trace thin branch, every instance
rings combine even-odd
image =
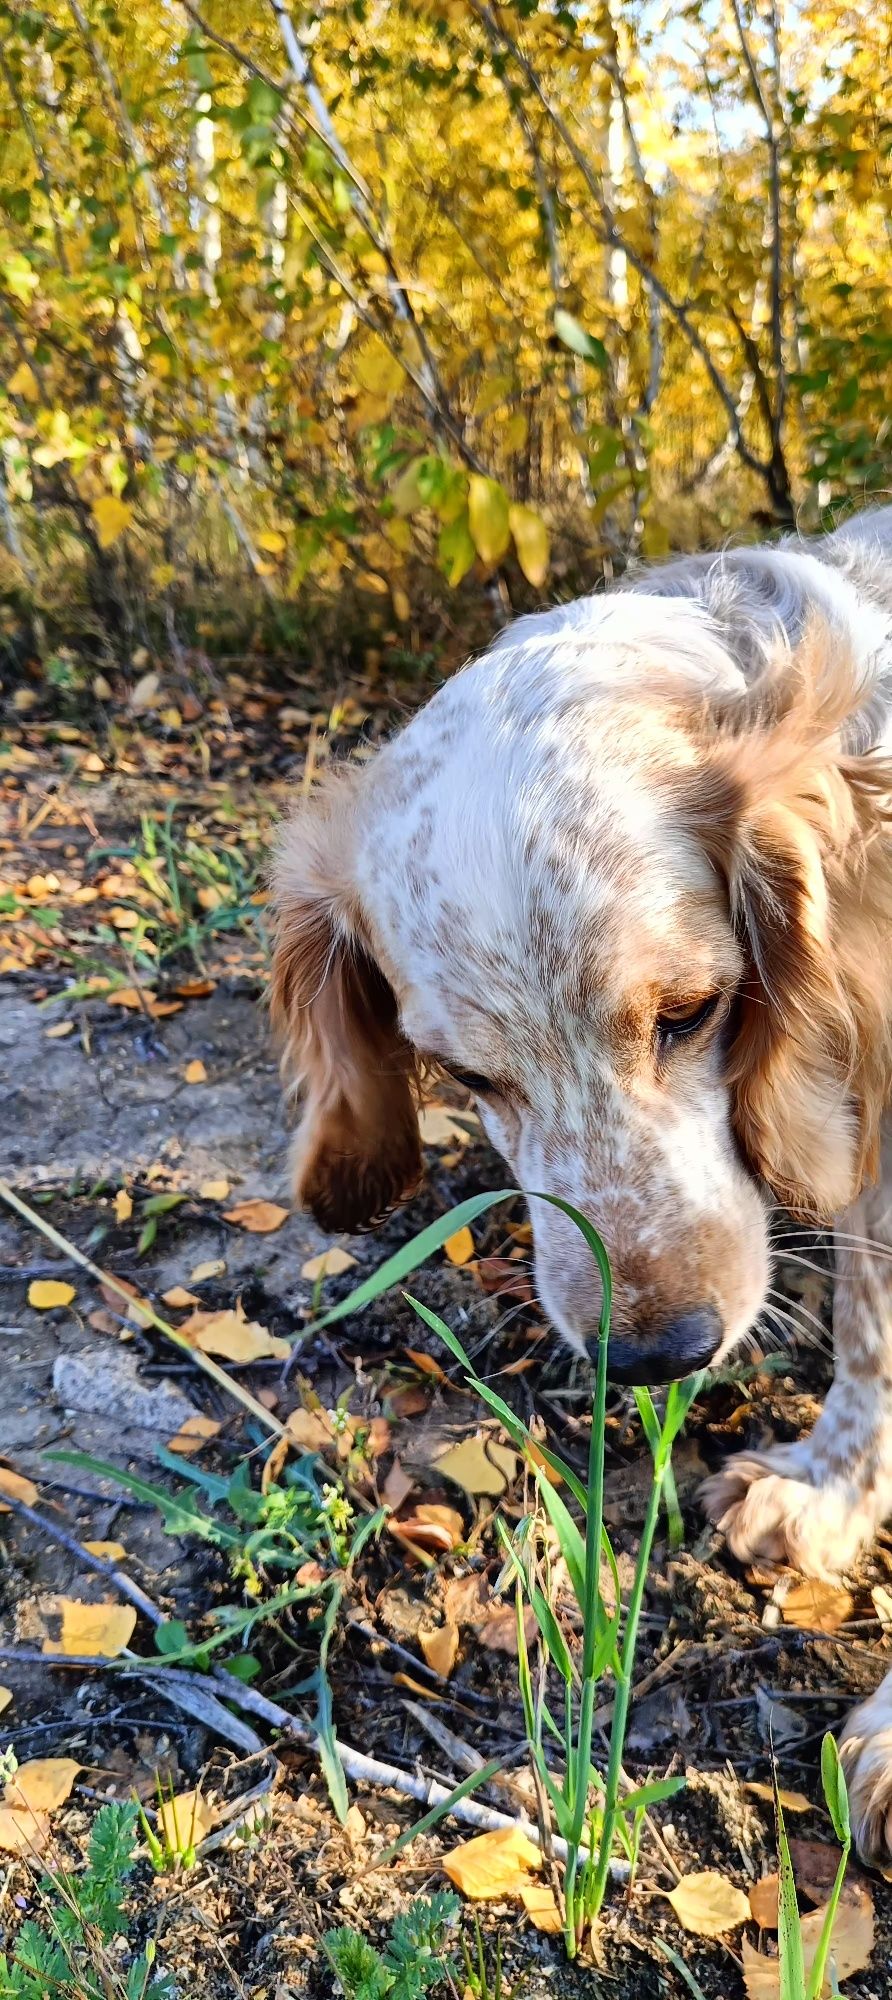
[[[771,318],[773,362],[775,375],[776,405],[769,418],[769,427],[774,449],[778,450],[783,422],[786,375],[783,344],[784,295],[783,290],[783,237],[779,123],[766,94],[749,41],[739,0],[729,0],[753,99],[762,119],[768,148],[771,227]],[[775,60],[779,61],[778,45],[775,41]]]

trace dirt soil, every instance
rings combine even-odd
[[[430,1125],[426,1184],[415,1202],[378,1232],[343,1242],[351,1268],[320,1283],[302,1273],[331,1244],[308,1218],[291,1214],[267,1235],[254,1234],[225,1215],[252,1196],[287,1207],[287,1132],[264,1008],[262,951],[248,932],[205,939],[200,970],[181,953],[122,1006],[112,986],[73,999],[67,877],[60,889],[15,897],[0,995],[0,1060],[4,1081],[2,1174],[43,1221],[179,1324],[185,1313],[163,1295],[184,1286],[206,1311],[241,1306],[298,1354],[229,1369],[277,1419],[342,1405],[377,1436],[360,1505],[388,1496],[404,1519],[424,1503],[461,1517],[451,1544],[421,1560],[390,1530],[367,1544],[355,1567],[329,1660],[337,1734],[347,1744],[404,1770],[458,1783],[467,1757],[512,1751],[523,1737],[509,1614],[462,1624],[458,1657],[446,1679],[426,1664],[421,1639],[443,1624],[456,1582],[489,1598],[502,1568],[493,1513],[515,1524],[525,1510],[523,1479],[511,1475],[502,1495],[475,1497],[436,1468],[445,1445],[497,1434],[399,1291],[324,1333],[313,1322],[396,1247],[466,1194],[503,1184],[505,1174],[460,1096]],[[30,1516],[17,1507],[0,1519],[0,1678],[11,1691],[0,1734],[22,1760],[70,1754],[82,1765],[70,1801],[53,1819],[53,1855],[76,1862],[99,1799],[152,1793],[156,1769],[219,1805],[261,1792],[252,1823],[177,1875],[136,1875],[132,1942],[154,1932],[183,2000],[331,2000],[334,1982],[318,1943],[328,1925],[352,1921],[377,1940],[411,1897],[443,1885],[442,1856],[469,1832],[447,1821],[371,1873],[376,1857],[423,1809],[393,1790],[352,1785],[348,1826],[338,1826],[314,1755],[256,1724],[265,1754],[252,1756],[166,1695],[147,1618],[140,1616],[130,1646],[150,1662],[143,1678],[44,1659],[48,1598],[100,1603],[117,1591],[82,1555],[85,1542],[121,1542],[120,1566],[164,1615],[200,1632],[224,1590],[219,1557],[197,1540],[165,1534],[152,1505],[50,1455],[74,1449],[173,1488],[156,1455],[194,1413],[220,1425],[195,1462],[228,1473],[247,1452],[259,1464],[271,1448],[262,1426],[162,1335],[128,1319],[126,1305],[10,1207],[0,1204],[0,1463],[37,1487]],[[507,1977],[528,2000],[649,2000],[699,1991],[706,2000],[739,2000],[742,1930],[714,1943],[684,1932],[665,1898],[678,1873],[715,1868],[745,1890],[774,1865],[773,1809],[747,1786],[770,1783],[772,1738],[780,1785],[812,1802],[790,1827],[800,1839],[832,1841],[817,1771],[821,1738],[884,1674],[890,1648],[870,1590],[892,1587],[892,1542],[883,1536],[852,1585],[849,1616],[829,1634],[782,1622],[774,1573],[740,1570],[698,1512],[697,1482],[728,1451],[804,1431],[829,1380],[825,1254],[810,1246],[815,1272],[791,1265],[781,1273],[793,1320],[809,1339],[766,1367],[762,1352],[709,1387],[694,1409],[675,1461],[686,1539],[676,1553],[660,1538],[648,1588],[625,1770],[637,1781],[683,1771],[688,1786],[653,1812],[633,1890],[613,1890],[596,1961],[568,1966],[559,1941],[533,1930],[516,1902],[482,1906],[485,1935],[502,1934]],[[283,748],[280,695],[258,718],[219,721],[222,740],[209,758],[154,716],[133,719],[113,755],[96,718],[72,743],[38,718],[10,728],[0,872],[13,886],[63,875],[102,887],[103,844],[122,841],[184,781],[253,812],[261,785],[275,805],[315,753],[310,711]],[[529,1234],[518,1202],[474,1225],[474,1257],[459,1267],[439,1252],[412,1280],[413,1290],[457,1331],[484,1377],[582,1470],[590,1382],[544,1326],[529,1283]],[[649,1477],[646,1450],[629,1398],[614,1396],[609,1407],[607,1516],[626,1583],[643,1517]],[[281,1621],[255,1635],[265,1693],[303,1717],[317,1642],[308,1627]],[[871,1876],[877,1935],[870,1968],[844,1984],[852,2000],[882,2000],[892,1959],[892,1887]],[[36,1898],[29,1860],[4,1856],[0,1926],[8,1941]],[[39,1309],[28,1290],[51,1277],[74,1286],[71,1303]],[[482,1795],[514,1812],[530,1798],[520,1764],[512,1788]],[[160,1193],[181,1197],[156,1215],[154,1240],[139,1248],[146,1207]],[[34,928],[34,908],[59,898],[59,917]],[[373,703],[357,726],[374,737],[384,706]],[[97,784],[83,760],[97,753],[105,766]],[[112,974],[122,961],[113,937],[105,952]]]

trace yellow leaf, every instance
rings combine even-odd
[[[251,1198],[224,1213],[224,1218],[251,1233],[265,1234],[277,1231],[288,1218],[289,1211],[285,1208],[260,1198]]]
[[[301,1268],[301,1275],[304,1279],[314,1282],[323,1278],[340,1275],[349,1269],[356,1266],[357,1260],[347,1252],[338,1246],[333,1247],[309,1259]]]
[[[209,1180],[200,1184],[198,1191],[200,1198],[211,1201],[218,1201],[228,1198],[230,1191],[230,1184],[228,1180],[222,1179]]]
[[[189,1791],[164,1801],[160,1807],[158,1816],[159,1832],[168,1848],[178,1854],[197,1846],[210,1832],[214,1823],[213,1814],[205,1799],[196,1791]]]
[[[668,1899],[683,1927],[699,1936],[718,1938],[750,1918],[749,1898],[729,1880],[712,1869],[684,1876],[668,1895]]]
[[[0,1714],[12,1703],[14,1698],[13,1691],[4,1686],[0,1686]]]
[[[530,508],[522,505],[512,505],[509,510],[510,525],[520,566],[526,579],[535,587],[541,587],[548,575],[550,547],[548,530],[540,515]]]
[[[420,1647],[428,1666],[442,1677],[447,1679],[451,1672],[457,1656],[459,1641],[458,1629],[454,1624],[448,1623],[429,1632],[422,1632],[419,1636]]]
[[[133,515],[133,507],[112,493],[100,496],[93,504],[92,513],[98,541],[102,549],[108,549],[129,528]]]
[[[78,1655],[106,1658],[116,1658],[130,1642],[136,1623],[136,1612],[133,1606],[110,1603],[86,1604],[73,1600],[60,1598],[49,1601],[46,1609],[61,1617],[61,1631],[58,1639],[45,1637],[42,1649],[45,1654]]]
[[[441,1105],[430,1105],[421,1112],[419,1119],[419,1129],[423,1144],[433,1146],[443,1146],[455,1143],[467,1144],[469,1134],[453,1120],[446,1108]]]
[[[163,1302],[174,1308],[196,1307],[200,1305],[200,1297],[181,1286],[177,1285],[162,1293]]]
[[[221,1259],[201,1261],[192,1271],[190,1275],[192,1283],[199,1283],[216,1278],[226,1273],[227,1263]],[[168,1296],[167,1303],[174,1303]]]
[[[358,385],[370,395],[390,401],[406,379],[400,362],[377,336],[373,336],[356,357],[354,373]]]
[[[520,1896],[524,1888],[529,1886],[530,1873],[541,1868],[542,1858],[540,1851],[517,1826],[484,1833],[464,1843],[443,1858],[443,1870],[461,1894],[474,1901],[496,1900],[511,1895]]]
[[[498,482],[478,474],[471,474],[469,481],[468,520],[474,545],[485,562],[495,565],[507,551],[511,536],[508,501],[504,490]]]
[[[34,1815],[30,1810],[16,1811],[10,1808],[0,1806],[0,1850],[8,1853],[38,1855],[46,1848],[50,1835],[50,1824],[47,1814]]]
[[[510,1447],[479,1437],[472,1436],[450,1448],[436,1460],[436,1470],[454,1481],[470,1494],[496,1497],[504,1493],[516,1474],[518,1462],[517,1455]]]
[[[782,1810],[797,1813],[805,1813],[813,1810],[811,1801],[800,1792],[782,1790],[778,1794]],[[774,1808],[774,1792],[770,1785],[762,1782],[752,1781],[745,1784],[744,1789],[754,1797]]]
[[[521,1897],[523,1905],[535,1928],[542,1932],[555,1935],[560,1934],[563,1928],[561,1916],[553,1890],[545,1884],[532,1883],[521,1888]]]
[[[254,537],[258,547],[269,553],[276,555],[283,553],[286,547],[286,538],[281,532],[274,530],[265,530],[260,532]]]
[[[465,1265],[474,1256],[475,1250],[474,1240],[470,1229],[466,1224],[446,1240],[444,1247],[445,1254],[451,1263],[457,1266]]]
[[[16,1810],[29,1810],[33,1812],[52,1812],[68,1799],[77,1775],[82,1767],[79,1761],[64,1757],[34,1760],[21,1765],[7,1784],[3,1798],[3,1804]]]
[[[199,1450],[202,1444],[216,1436],[222,1427],[219,1422],[201,1414],[196,1414],[185,1420],[179,1432],[168,1443],[167,1449],[179,1455],[190,1456]]]
[[[0,1495],[5,1494],[30,1506],[34,1506],[39,1498],[38,1488],[31,1480],[5,1466],[0,1466]],[[0,1512],[7,1513],[10,1509],[0,1504]]]
[[[200,1084],[207,1081],[207,1070],[202,1060],[196,1058],[190,1061],[185,1067],[183,1074],[187,1084]]]
[[[84,1542],[83,1547],[89,1552],[101,1560],[114,1563],[118,1563],[126,1558],[127,1552],[123,1544],[117,1541],[90,1540]]]
[[[19,396],[29,402],[37,402],[40,398],[40,388],[33,370],[27,361],[22,361],[9,379],[7,386],[8,393]]]
[[[835,1976],[835,1983],[832,1989],[828,1978],[821,1986],[819,2000],[839,1990],[839,1983],[868,1966],[874,1945],[874,1920],[872,1899],[867,1885],[851,1883],[839,1905],[833,1927],[830,1960]],[[780,1960],[757,1952],[745,1938],[743,1944],[744,1983],[747,2000],[780,2000]],[[800,1918],[799,1924],[806,1980],[811,1972],[826,1916],[826,1905]]]
[[[32,1281],[28,1290],[28,1303],[42,1311],[69,1304],[75,1298],[75,1287],[64,1281],[46,1279]]]
[[[239,1300],[235,1308],[221,1312],[196,1311],[177,1330],[194,1346],[204,1353],[216,1355],[236,1363],[246,1363],[269,1357],[285,1359],[292,1353],[290,1343],[270,1335],[267,1329],[258,1323],[246,1320]]]
[[[514,451],[521,449],[527,440],[529,426],[527,416],[521,411],[517,411],[509,418],[501,434],[503,443],[507,450]]]
[[[120,1224],[126,1223],[132,1217],[133,1209],[133,1200],[128,1190],[122,1188],[116,1192],[114,1203],[116,1221]]]
[[[788,1588],[775,1593],[784,1622],[803,1630],[833,1634],[850,1618],[854,1609],[854,1601],[850,1593],[843,1588],[818,1579],[801,1579]]]
[[[391,597],[396,618],[401,623],[407,623],[411,615],[411,607],[409,597],[403,588],[398,585],[391,585]]]

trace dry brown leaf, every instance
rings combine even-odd
[[[488,1295],[512,1298],[519,1302],[532,1302],[535,1297],[531,1277],[526,1269],[518,1267],[517,1262],[510,1258],[490,1257],[478,1259],[476,1266],[477,1277],[483,1291]]]
[[[36,1815],[29,1811],[17,1812],[10,1808],[0,1806],[0,1850],[8,1853],[38,1855],[44,1852],[50,1837],[50,1823],[47,1814]]]
[[[33,1813],[48,1813],[55,1810],[66,1801],[70,1794],[76,1777],[82,1766],[79,1761],[68,1758],[50,1758],[30,1761],[20,1766],[6,1786],[2,1803],[16,1811],[27,1811]]]
[[[173,991],[183,999],[207,997],[215,990],[216,982],[210,978],[196,978],[183,981],[177,984]]]
[[[357,1259],[338,1246],[333,1246],[327,1250],[307,1260],[301,1268],[301,1277],[314,1283],[325,1278],[340,1275],[357,1264]]]
[[[190,1085],[202,1084],[207,1081],[207,1071],[204,1063],[199,1057],[189,1061],[186,1065],[183,1072],[184,1081]]]
[[[184,1456],[191,1456],[201,1448],[202,1444],[217,1436],[222,1427],[221,1423],[202,1414],[197,1413],[185,1420],[177,1434],[168,1441],[167,1449],[176,1454]]]
[[[461,1627],[475,1627],[485,1622],[492,1612],[492,1592],[488,1581],[484,1573],[478,1572],[466,1576],[453,1578],[447,1583],[443,1592],[443,1606],[447,1620]]]
[[[541,1867],[542,1853],[518,1826],[483,1833],[457,1847],[443,1858],[443,1868],[453,1885],[468,1899],[477,1901],[498,1900],[506,1896],[520,1896],[524,1888],[529,1886],[529,1875]]]
[[[227,1267],[225,1260],[215,1259],[199,1263],[192,1271],[190,1275],[190,1281],[194,1283],[204,1282],[216,1278],[225,1274]]]
[[[749,1891],[749,1900],[752,1917],[760,1928],[777,1930],[779,1918],[779,1877],[777,1872],[772,1872],[754,1883]]]
[[[518,1466],[518,1455],[509,1447],[484,1437],[472,1436],[449,1449],[435,1461],[436,1471],[450,1478],[469,1494],[496,1497],[503,1494],[516,1475]]]
[[[175,1285],[162,1294],[163,1302],[174,1308],[196,1307],[200,1305],[199,1297],[182,1286]]]
[[[553,1890],[547,1884],[531,1883],[521,1887],[520,1893],[524,1908],[532,1923],[537,1930],[548,1934],[559,1935],[563,1928],[562,1919]]]
[[[240,1300],[234,1308],[220,1312],[195,1311],[180,1325],[178,1332],[202,1352],[218,1356],[237,1364],[248,1363],[264,1358],[286,1359],[291,1353],[291,1343],[273,1336],[262,1324],[246,1320]]]
[[[47,1601],[46,1609],[62,1619],[59,1638],[45,1637],[42,1649],[45,1654],[82,1655],[105,1658],[116,1658],[130,1642],[136,1623],[136,1611],[133,1606],[110,1603],[86,1604],[73,1600],[58,1598]]]
[[[388,1397],[388,1408],[393,1416],[402,1419],[425,1413],[429,1405],[430,1397],[421,1385],[413,1385],[391,1392]]]
[[[779,1603],[784,1622],[799,1629],[833,1634],[852,1616],[854,1601],[850,1591],[819,1579],[800,1579],[790,1587],[782,1586],[775,1592],[775,1601]]]
[[[797,1813],[805,1813],[813,1810],[812,1803],[803,1793],[781,1790],[778,1794],[782,1810]],[[770,1785],[762,1782],[751,1781],[744,1784],[744,1790],[757,1799],[773,1807],[774,1803],[774,1793]]]
[[[55,1040],[64,1038],[73,1033],[76,1025],[74,1021],[67,1019],[54,1024],[46,1029],[46,1038]]]
[[[518,1657],[518,1637],[516,1611],[513,1602],[497,1604],[480,1624],[478,1628],[480,1644],[488,1650],[503,1653],[511,1657]],[[526,1606],[523,1616],[524,1631],[528,1648],[534,1642],[537,1628],[535,1614],[531,1606]]]
[[[884,1632],[892,1632],[892,1591],[881,1585],[873,1587],[871,1594],[873,1604],[877,1617]]]
[[[49,1279],[31,1281],[28,1290],[28,1302],[31,1306],[41,1310],[45,1310],[70,1304],[75,1296],[75,1287],[64,1281]]]
[[[456,1661],[459,1643],[459,1632],[454,1624],[448,1623],[431,1631],[419,1633],[419,1643],[426,1662],[431,1669],[443,1678],[448,1678]]]
[[[429,1702],[442,1702],[445,1698],[427,1685],[418,1682],[409,1675],[400,1671],[393,1675],[394,1684],[403,1687],[416,1696],[422,1697]]]
[[[324,1450],[332,1445],[334,1436],[330,1422],[321,1412],[312,1411],[300,1406],[290,1413],[286,1421],[286,1427],[289,1439],[303,1449],[315,1452]]]
[[[288,1209],[260,1198],[251,1198],[224,1213],[224,1219],[251,1233],[267,1234],[277,1231],[289,1217]]]
[[[465,1225],[447,1239],[443,1247],[447,1258],[454,1266],[463,1266],[471,1260],[476,1252],[473,1236],[469,1227]]]
[[[158,1832],[171,1850],[178,1852],[199,1845],[209,1834],[214,1824],[214,1815],[206,1800],[196,1790],[177,1795],[161,1804],[158,1814]]]
[[[14,1698],[13,1691],[4,1686],[0,1686],[0,1714],[12,1703]]]
[[[198,1192],[200,1198],[210,1201],[221,1201],[228,1198],[231,1190],[229,1181],[224,1178],[207,1180],[199,1185]]]
[[[86,1551],[102,1561],[118,1563],[126,1558],[127,1552],[125,1546],[118,1541],[90,1540],[84,1542],[83,1546]]]
[[[419,1118],[419,1128],[422,1142],[425,1146],[440,1147],[456,1144],[463,1146],[468,1143],[469,1135],[453,1118],[445,1106],[438,1104],[431,1104],[422,1111]]]
[[[828,1843],[793,1838],[788,1842],[798,1891],[812,1904],[826,1903],[835,1881],[839,1859],[839,1851]],[[842,1893],[844,1898],[848,1895],[857,1894],[860,1883],[850,1870],[845,1880]]]
[[[0,1464],[0,1494],[5,1494],[31,1507],[35,1506],[39,1498],[39,1489],[31,1480]],[[0,1503],[0,1513],[7,1513],[11,1510]]]
[[[450,1552],[464,1540],[464,1526],[461,1515],[454,1509],[435,1503],[419,1504],[411,1515],[398,1520],[393,1517],[388,1517],[388,1527],[399,1539],[417,1544],[422,1549],[435,1553]]]
[[[712,1869],[683,1876],[672,1891],[668,1893],[668,1898],[682,1927],[699,1936],[714,1938],[721,1937],[750,1918],[750,1905],[747,1896],[728,1879]]]
[[[441,1365],[435,1358],[424,1352],[407,1347],[404,1351],[408,1358],[419,1371],[442,1383],[448,1383],[449,1379]]]
[[[838,1983],[869,1965],[874,1943],[874,1923],[872,1899],[866,1885],[858,1885],[856,1892],[839,1905],[833,1928],[830,1959]],[[745,1938],[743,1944],[744,1981],[747,2000],[780,2000],[780,1960],[758,1953]],[[804,1968],[807,1979],[811,1971],[823,1928],[825,1908],[819,1908],[800,1919]],[[831,1993],[829,1978],[822,1984],[820,2000]]]
[[[128,1189],[122,1188],[117,1191],[114,1200],[115,1218],[118,1225],[123,1224],[131,1219],[133,1212],[133,1201]]]
[[[406,1472],[399,1459],[395,1459],[381,1488],[381,1496],[392,1510],[397,1511],[404,1503],[415,1488],[415,1479]]]

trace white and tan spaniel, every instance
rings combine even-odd
[[[475,1093],[484,1125],[520,1188],[556,1192],[584,1211],[605,1239],[615,1280],[611,1370],[619,1381],[662,1381],[728,1358],[766,1304],[775,1204],[836,1226],[835,1383],[811,1438],[732,1461],[707,1486],[707,1506],[741,1559],[763,1554],[815,1574],[845,1571],[892,1510],[892,1137],[883,1140],[892,1082],[892,508],[866,514],[826,539],[684,559],[641,573],[618,589],[521,620],[455,678],[368,764],[335,772],[296,813],[280,842],[273,1004],[304,1104],[295,1147],[295,1192],[327,1228],[357,1229],[412,1191],[421,1169],[416,1105],[426,1069],[443,1069]],[[591,1350],[600,1312],[596,1275],[582,1237],[557,1210],[532,1203],[538,1293],[556,1327],[576,1351]],[[892,1845],[892,1676],[849,1720],[844,1739],[854,1819],[864,1855],[888,1858]]]

